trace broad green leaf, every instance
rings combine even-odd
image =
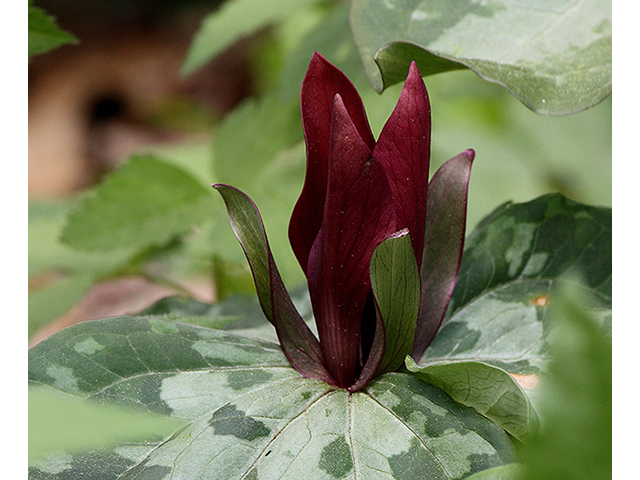
[[[194,177],[180,168],[148,155],[132,157],[122,168],[107,177],[104,183],[98,186],[92,195],[84,201],[78,210],[71,214],[62,234],[62,242],[81,250],[106,251],[129,247],[143,248],[163,245],[175,237],[188,231],[192,226],[200,223],[210,215],[214,205],[211,193]]]
[[[433,364],[423,367],[416,364],[411,357],[406,357],[406,367],[413,375],[427,383],[432,384],[444,390],[455,400],[464,405],[474,408],[480,413],[494,421],[512,435],[520,439],[534,432],[538,426],[538,419],[527,396],[514,378],[502,369],[484,363],[471,361]]]
[[[181,421],[162,415],[125,409],[116,405],[85,402],[76,396],[65,394],[48,387],[34,387],[29,390],[29,458],[35,464],[44,459],[42,454],[49,451],[62,450],[71,452],[109,448],[124,442],[158,441],[183,426]]]
[[[375,249],[371,258],[370,268],[371,286],[376,302],[377,310],[383,320],[385,328],[385,350],[383,358],[377,372],[382,373],[396,370],[404,362],[404,358],[410,353],[413,347],[417,318],[420,302],[420,279],[416,260],[408,230],[404,230],[402,235],[385,240]]]
[[[523,480],[554,480],[558,478],[576,478],[591,480],[611,478],[612,474],[612,345],[611,338],[603,334],[599,320],[587,307],[593,300],[571,284],[563,285],[551,315],[550,349],[552,356],[547,375],[541,379],[538,407],[543,428],[528,442],[522,453],[522,459],[525,465]]]
[[[45,53],[66,44],[77,44],[78,40],[71,34],[59,28],[54,18],[46,14],[44,10],[40,8],[32,6],[29,1],[28,14],[28,55],[30,59],[33,55]]]
[[[298,11],[314,4],[318,0],[283,0],[276,2],[271,2],[267,0],[228,0],[217,10],[207,16],[193,40],[182,69],[184,75],[191,74],[241,38],[256,32],[260,29],[277,23],[291,16]]]
[[[49,338],[30,351],[30,382],[34,386],[43,384],[92,402],[112,400],[183,421],[187,425],[176,429],[161,442],[123,443],[109,450],[51,452],[30,466],[31,477],[48,479],[112,477],[117,478],[163,478],[168,475],[181,478],[328,479],[342,478],[393,479],[426,478],[457,479],[478,471],[514,461],[513,447],[503,430],[474,411],[455,402],[441,390],[407,374],[391,373],[381,376],[355,395],[303,377],[290,367],[277,345],[213,330],[143,318],[118,318],[81,323]]]
[[[583,288],[595,297],[595,310],[605,331],[610,330],[611,300],[611,209],[582,205],[556,194],[541,197],[528,203],[503,205],[483,220],[467,240],[459,275],[449,309],[441,328],[419,363],[424,364],[447,361],[480,361],[500,367],[510,373],[533,374],[543,368],[548,358],[546,336],[549,328],[547,314],[548,306],[554,302],[554,291],[559,279],[580,272],[587,280]]]
[[[562,114],[579,111],[598,103],[611,92],[611,3],[605,0],[548,0],[542,3],[531,0],[516,2],[497,0],[484,2],[429,0],[393,1],[355,0],[352,5],[351,20],[355,40],[370,81],[377,91],[404,79],[411,59],[415,59],[424,76],[465,66],[483,78],[502,85],[528,107],[539,113]]]

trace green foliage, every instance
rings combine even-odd
[[[550,375],[543,377],[538,405],[542,421],[540,433],[531,439],[523,453],[523,461],[526,467],[522,480],[550,480],[559,478],[593,480],[612,478],[612,339],[602,333],[601,320],[591,312],[591,299],[573,285],[567,284],[558,297],[552,316],[554,330],[550,335],[551,352],[553,358],[548,370]]]
[[[172,473],[190,478],[229,478],[245,476],[252,478],[414,478],[418,470],[432,478],[461,478],[476,471],[514,461],[514,450],[507,436],[500,428],[471,409],[459,405],[440,390],[406,374],[388,373],[355,395],[303,377],[290,367],[277,345],[222,332],[146,318],[123,318],[80,323],[39,344],[30,351],[30,380],[32,385],[49,385],[68,394],[96,402],[110,400],[147,410],[187,424],[161,440],[132,445],[129,441],[110,448],[79,453],[68,448],[49,453],[40,461],[30,464],[32,477],[53,479],[107,472],[132,478]]]
[[[260,29],[280,22],[302,9],[308,8],[316,0],[282,0],[274,3],[268,0],[228,0],[217,10],[206,17],[194,39],[189,51],[182,69],[183,74],[187,75],[195,71],[241,38],[256,32]]]
[[[538,426],[538,419],[526,394],[513,377],[503,370],[481,362],[463,361],[448,363],[439,363],[422,366],[418,365],[408,356],[406,362],[407,369],[416,377],[445,391],[454,399],[460,403],[474,408],[480,413],[494,421],[512,435],[520,439],[534,432]]]
[[[117,444],[151,441],[156,442],[182,426],[182,422],[165,416],[132,410],[106,403],[83,402],[79,397],[65,394],[47,387],[34,387],[29,390],[29,459],[34,465],[47,464],[46,453],[53,451],[79,452],[112,448]]]
[[[406,234],[385,240],[374,251],[371,259],[370,274],[373,293],[375,297],[377,309],[383,320],[385,329],[385,353],[377,372],[396,371],[402,364],[405,357],[411,353],[414,342],[417,318],[420,305],[420,278],[410,236]]]
[[[140,249],[150,246],[162,246],[176,236],[184,233],[208,217],[212,209],[212,193],[187,172],[175,166],[148,155],[132,157],[122,168],[109,176],[106,180],[70,217],[61,237],[63,242],[80,250],[95,251],[132,247]]]
[[[418,2],[380,2],[369,0],[356,0],[353,4],[351,18],[355,37],[367,75],[377,92],[404,79],[411,59],[415,59],[424,75],[465,67],[472,69],[481,77],[504,86],[528,107],[539,113],[564,114],[579,111],[598,103],[611,92],[611,3],[605,0],[589,0],[577,3],[569,0],[551,0],[541,5],[535,1],[513,3],[497,1],[486,2],[426,0]]]
[[[71,34],[59,28],[53,17],[47,15],[43,9],[33,6],[30,0],[28,10],[28,52],[29,60],[33,55],[42,54],[66,44],[77,44],[78,40]]]
[[[510,373],[525,374],[537,373],[544,366],[550,354],[544,338],[549,327],[547,309],[553,303],[551,294],[561,278],[581,272],[588,280],[583,288],[595,298],[598,314],[604,321],[604,329],[610,329],[611,301],[611,210],[578,204],[558,195],[548,195],[523,204],[505,204],[484,219],[467,239],[458,279],[446,317],[436,337],[427,350],[420,363],[448,360],[467,360],[471,358],[503,368]]]

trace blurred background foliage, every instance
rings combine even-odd
[[[29,331],[31,345],[77,321],[140,311],[164,296],[180,294],[206,302],[223,299],[234,293],[254,291],[241,249],[229,227],[223,204],[210,187],[211,182],[228,182],[248,193],[261,211],[278,266],[290,288],[304,279],[286,239],[288,220],[304,179],[305,155],[299,108],[299,88],[313,51],[320,51],[352,80],[362,95],[375,136],[379,133],[397,101],[402,85],[397,84],[378,94],[368,82],[349,26],[349,1],[292,0],[274,3],[256,0],[205,1],[201,0],[85,2],[41,0],[35,2],[47,33],[52,21],[62,31],[47,49],[30,50],[29,81]],[[432,108],[432,170],[467,147],[477,152],[470,184],[468,229],[504,201],[528,201],[544,193],[560,192],[576,201],[611,206],[611,97],[582,112],[564,116],[534,114],[502,87],[485,81],[469,70],[459,70],[425,77]]]

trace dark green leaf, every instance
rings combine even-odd
[[[150,156],[134,156],[120,169],[109,176],[104,183],[96,188],[94,194],[85,200],[77,211],[71,214],[62,235],[62,242],[82,250],[112,250],[128,247],[144,248],[150,246],[161,246],[178,235],[182,234],[211,215],[214,205],[211,193],[193,176],[180,168]]]
[[[385,240],[375,249],[371,258],[370,271],[371,285],[377,305],[377,309],[383,320],[385,329],[385,352],[381,363],[377,371],[381,373],[397,370],[402,364],[406,355],[410,354],[413,347],[417,318],[420,301],[420,279],[416,259],[407,229],[402,235]]]
[[[480,413],[494,421],[512,435],[521,439],[537,429],[538,425],[538,418],[527,396],[515,379],[502,369],[484,363],[471,361],[433,364],[423,367],[418,366],[411,357],[407,357],[406,362],[407,369],[417,377],[444,390],[455,400],[464,405],[472,407]]]
[[[177,429],[160,443],[137,444],[125,443],[108,450],[85,452],[52,452],[30,466],[31,478],[163,478],[167,477],[226,479],[233,478],[275,479],[328,478],[406,479],[415,478],[461,479],[475,472],[514,461],[513,447],[503,430],[471,409],[460,405],[439,389],[406,374],[390,373],[380,377],[354,395],[303,377],[289,367],[278,346],[222,332],[148,319],[119,318],[78,324],[47,339],[30,351],[30,383],[43,384],[90,401],[114,400],[184,421],[187,426]]]
[[[605,330],[610,330],[611,290],[611,209],[581,205],[557,194],[543,196],[528,203],[503,205],[482,221],[467,240],[457,284],[443,325],[422,358],[421,363],[470,360],[486,362],[504,369],[510,373],[529,374],[538,372],[548,357],[546,338],[548,327],[547,309],[554,301],[554,287],[563,277],[579,272],[587,279],[584,288],[595,297],[597,313]]]
[[[404,79],[411,59],[415,59],[423,75],[432,74],[465,66],[473,70],[484,79],[501,84],[532,110],[542,113],[561,114],[579,111],[598,103],[611,92],[611,3],[605,0],[550,0],[541,4],[532,0],[520,2],[489,1],[485,2],[430,0],[402,2],[380,2],[372,0],[355,0],[352,6],[351,19],[355,39],[369,79],[377,91]]]
[[[53,17],[49,16],[41,8],[35,7],[29,4],[28,11],[28,55],[30,59],[32,55],[45,53],[66,44],[77,44],[78,40],[71,34],[59,28]]]

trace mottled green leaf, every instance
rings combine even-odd
[[[538,372],[544,365],[548,357],[546,338],[548,328],[547,309],[554,301],[554,288],[560,279],[579,272],[587,279],[584,287],[595,299],[595,310],[605,330],[610,330],[612,241],[611,232],[611,209],[582,205],[556,194],[541,197],[528,203],[503,205],[483,220],[467,239],[457,284],[446,316],[441,328],[419,363],[428,363],[444,361],[482,361],[502,368],[511,373],[528,374]]]
[[[185,424],[159,442],[123,443],[113,448],[80,452],[52,451],[30,466],[30,478],[52,479],[73,478],[197,478],[226,480],[230,478],[275,479],[404,479],[425,478],[459,479],[482,470],[514,461],[513,447],[503,430],[471,408],[460,405],[439,389],[407,374],[389,372],[370,383],[365,389],[354,394],[301,376],[290,367],[277,345],[222,332],[152,319],[119,318],[82,323],[56,334],[30,350],[30,384],[45,385],[92,402],[110,400],[182,420]]]
[[[214,208],[211,192],[197,178],[178,167],[149,155],[131,157],[125,165],[109,176],[81,205],[79,209],[71,214],[62,234],[62,242],[81,250],[102,251],[128,247],[144,248],[153,245],[162,245],[178,235],[185,233],[194,225],[204,221]]]
[[[194,72],[227,48],[234,42],[245,36],[255,33],[260,29],[277,23],[291,16],[298,11],[311,5],[318,0],[282,0],[274,3],[267,0],[228,0],[220,8],[207,16],[204,20],[193,40],[182,68],[182,74],[187,75]]]
[[[351,18],[354,37],[371,83],[377,91],[404,79],[411,59],[415,59],[423,75],[455,69],[463,66],[471,69],[484,79],[501,84],[532,110],[542,113],[561,114],[579,111],[598,103],[611,92],[611,19],[611,3],[605,0],[548,0],[541,2],[531,0],[516,2],[498,0],[479,2],[468,0],[422,0],[396,1],[355,0],[352,7]]]
[[[371,258],[370,271],[371,285],[375,298],[378,312],[382,317],[385,328],[385,352],[381,363],[378,369],[379,373],[394,371],[402,364],[406,355],[410,354],[413,347],[417,318],[420,302],[420,279],[416,260],[408,230],[403,230],[402,235],[385,240],[375,249]]]
[[[502,369],[484,363],[471,361],[433,364],[423,367],[417,365],[410,356],[406,358],[406,367],[413,375],[430,384],[437,386],[446,392],[455,400],[464,405],[472,407],[480,413],[494,421],[508,432],[516,437],[521,439],[537,429],[538,425],[538,418],[527,396],[515,379]]]
[[[54,18],[46,14],[44,10],[40,8],[32,6],[30,1],[28,9],[28,55],[30,59],[32,55],[45,53],[66,44],[75,44],[79,42],[73,35],[59,28]]]

